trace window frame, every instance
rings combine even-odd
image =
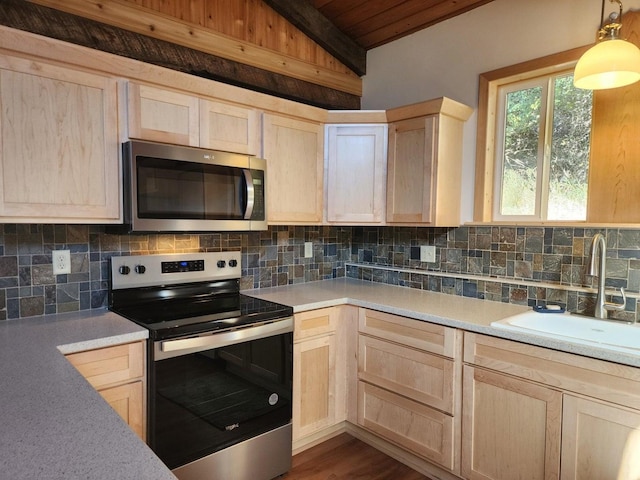
[[[537,77],[558,74],[573,68],[580,57],[591,45],[587,45],[481,74],[479,78],[479,92],[476,149],[476,177],[474,197],[474,222],[481,223],[503,223],[508,222],[546,224],[566,224],[566,221],[555,221],[535,219],[522,221],[518,220],[504,220],[494,219],[494,203],[501,201],[496,195],[495,185],[496,181],[496,121],[498,113],[498,91],[499,87],[512,83]],[[584,223],[582,220],[574,223]]]

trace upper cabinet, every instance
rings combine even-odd
[[[166,89],[130,82],[128,86],[128,125],[129,137],[147,140],[220,150],[259,156],[260,145],[259,112],[254,109],[191,95]]]
[[[393,224],[426,224],[432,226],[459,226],[460,220],[462,154],[462,138],[464,122],[468,119],[472,112],[471,108],[446,98],[442,98],[391,110],[386,113],[389,120],[389,138],[387,174],[387,201],[386,222]]]
[[[323,212],[323,158],[324,130],[322,124],[304,121],[275,114],[265,114],[263,120],[263,155],[267,162],[267,213],[269,224],[318,224],[322,222]]]
[[[387,126],[375,124],[371,125],[344,125],[327,125],[326,130],[326,218],[328,222],[361,223],[381,224],[385,220]]]
[[[120,222],[118,110],[118,83],[115,78],[70,67],[55,65],[30,59],[0,55],[0,187],[0,217],[13,222],[102,223]]]

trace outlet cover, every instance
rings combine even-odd
[[[70,250],[54,250],[52,252],[53,274],[55,275],[66,274],[71,273]]]
[[[429,245],[424,245],[420,247],[420,262],[434,263],[436,260],[436,247]]]
[[[309,258],[313,257],[313,243],[311,242],[305,242],[304,245],[304,258]]]

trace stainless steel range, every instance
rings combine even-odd
[[[284,473],[290,468],[292,443],[291,435],[293,334],[292,308],[239,294],[240,252],[202,253],[113,257],[111,261],[111,285],[109,303],[111,310],[149,329],[148,368],[148,444],[180,479],[268,480]]]

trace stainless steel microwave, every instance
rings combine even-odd
[[[124,228],[130,232],[178,232],[235,231],[267,230],[266,214],[265,183],[266,160],[240,154],[142,141],[129,141],[123,144],[123,184]]]

